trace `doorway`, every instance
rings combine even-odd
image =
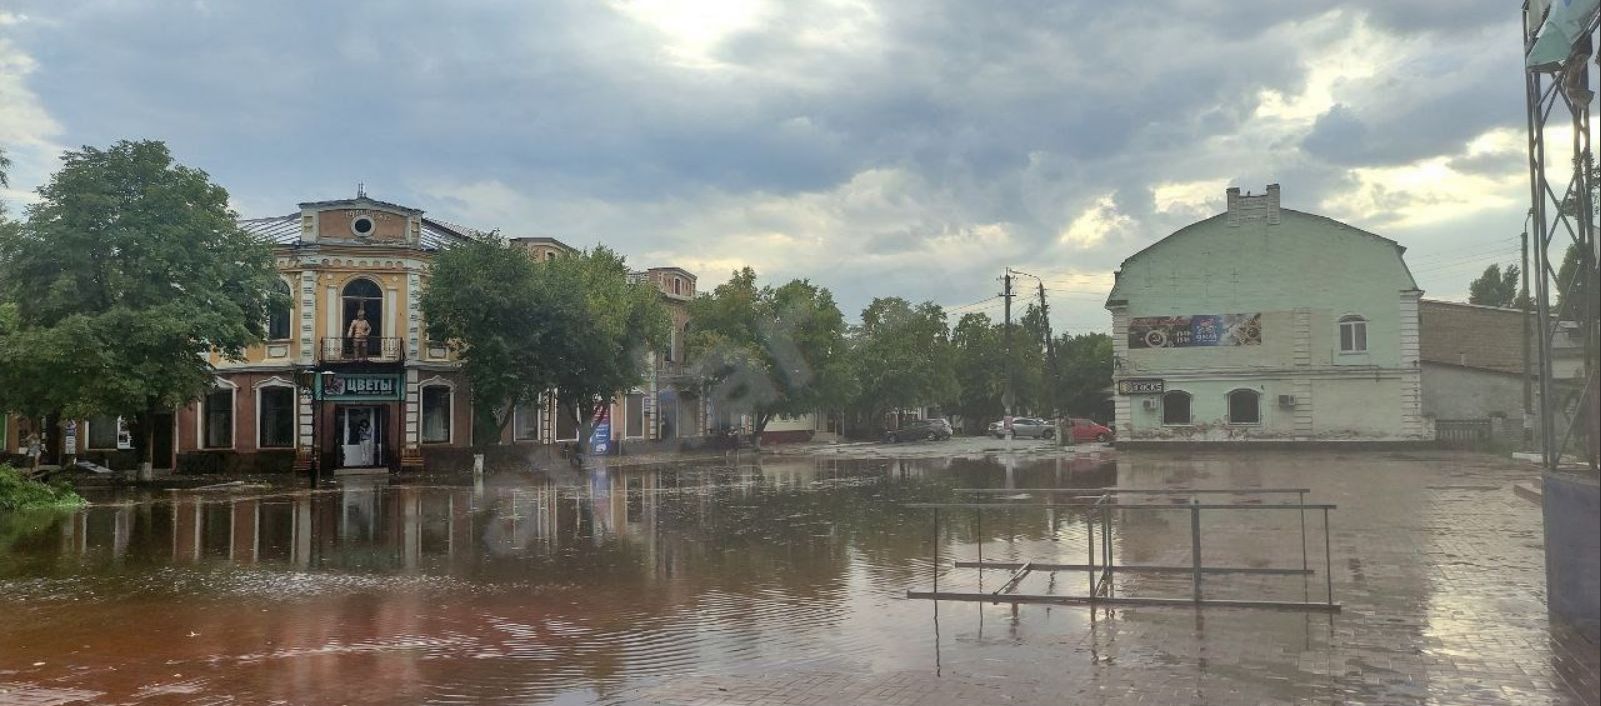
[[[375,406],[347,406],[341,405],[336,408],[335,432],[338,436],[339,466],[346,468],[367,468],[385,466],[388,461],[385,447],[387,408]]]
[[[152,468],[158,470],[172,470],[174,466],[174,416],[172,412],[155,412],[149,417],[152,428],[150,438],[151,448]]]

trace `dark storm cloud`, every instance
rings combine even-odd
[[[1308,63],[1350,32],[1351,21],[1324,22],[1334,9],[1405,41],[1469,42],[1500,35],[1518,13],[1504,2],[1219,3],[1212,0],[1171,0],[1144,3],[972,2],[774,3],[757,25],[729,34],[706,52],[719,67],[707,70],[675,64],[659,33],[594,0],[468,3],[314,2],[60,3],[24,0],[17,11],[36,19],[13,28],[12,38],[39,63],[30,83],[71,144],[103,144],[123,137],[163,137],[183,159],[209,170],[251,215],[287,211],[300,200],[341,196],[362,179],[377,196],[444,209],[445,218],[495,212],[465,193],[442,193],[437,184],[498,184],[541,207],[512,214],[529,222],[473,224],[607,242],[629,251],[697,252],[714,233],[662,234],[706,211],[741,213],[731,202],[830,193],[870,169],[905,172],[910,203],[882,207],[916,214],[854,221],[835,237],[883,254],[914,250],[982,224],[1004,224],[1024,252],[1047,258],[1064,226],[1106,194],[1141,230],[1124,236],[1147,242],[1185,224],[1183,217],[1158,213],[1150,192],[1157,183],[1226,177],[1251,189],[1276,179],[1307,209],[1348,182],[1345,166],[1396,163],[1449,151],[1488,127],[1516,122],[1518,82],[1446,65],[1391,68],[1368,91],[1427,94],[1423,100],[1389,102],[1359,90],[1316,121],[1309,134],[1285,136],[1260,155],[1229,154],[1237,163],[1203,162],[1210,140],[1246,138],[1263,127],[1256,110],[1263,90],[1294,97],[1306,87]],[[990,285],[965,262],[904,276],[909,296],[959,299]],[[880,262],[840,263],[842,301],[855,308],[885,279],[868,275]],[[1113,267],[1140,241],[1119,241],[1115,247],[1072,253],[1073,267]],[[766,212],[741,214],[745,222],[778,231],[793,222]],[[556,197],[598,207],[554,220]]]

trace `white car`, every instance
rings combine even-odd
[[[1012,421],[1011,432],[1014,438],[1021,437],[1030,437],[1046,439],[1052,439],[1055,435],[1055,425],[1049,420],[1027,417],[1014,417]],[[1004,420],[991,423],[987,433],[998,438],[1005,438],[1007,431]]]

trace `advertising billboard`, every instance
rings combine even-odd
[[[1136,317],[1131,320],[1128,331],[1128,345],[1130,349],[1202,347],[1260,345],[1262,340],[1261,313],[1247,314],[1209,314],[1151,317]]]

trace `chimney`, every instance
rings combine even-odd
[[[1260,220],[1269,225],[1278,225],[1281,219],[1279,184],[1272,184],[1267,187],[1267,193],[1261,195],[1241,194],[1240,189],[1236,187],[1230,187],[1226,190],[1227,202],[1227,225],[1233,228],[1249,222]]]

